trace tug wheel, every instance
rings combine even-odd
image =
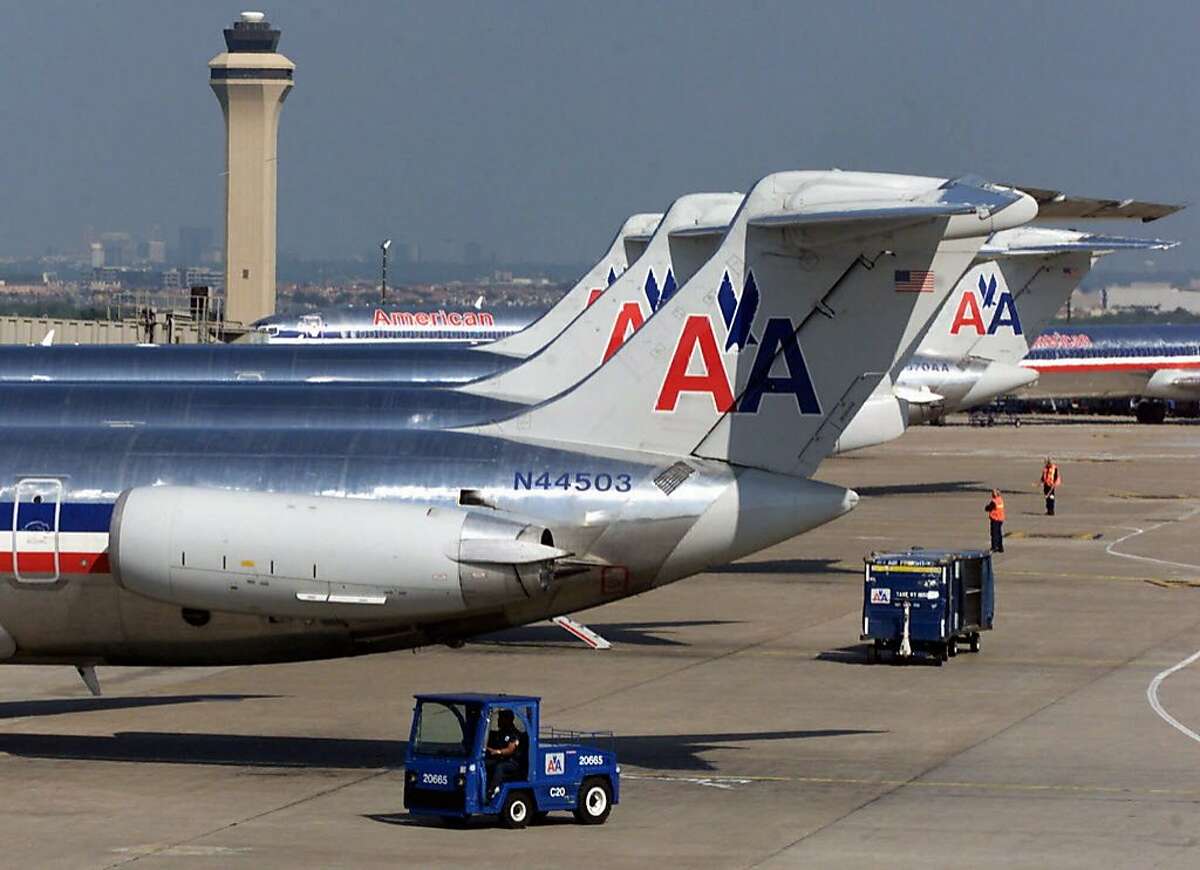
[[[612,794],[610,785],[605,779],[593,777],[584,780],[580,787],[576,808],[574,814],[577,821],[582,824],[593,825],[603,824],[610,814],[612,806]]]
[[[520,829],[526,827],[534,811],[530,797],[526,792],[511,792],[507,798],[502,809],[500,819],[503,826],[509,829]]]

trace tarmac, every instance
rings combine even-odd
[[[1200,626],[1200,425],[1042,420],[1018,428],[920,427],[892,444],[828,461],[819,476],[858,489],[859,508],[835,523],[724,568],[578,616],[614,643],[609,651],[591,651],[548,623],[527,627],[466,645],[348,660],[225,669],[99,669],[106,695],[93,700],[70,668],[0,668],[0,865],[43,868],[578,867],[1200,867]],[[460,830],[408,818],[402,809],[402,757],[414,692],[470,689],[542,695],[545,725],[614,731],[623,773],[621,801],[604,827],[580,827],[568,815],[516,832],[478,822]],[[987,546],[986,502],[991,486],[1003,488],[1008,506],[1006,553],[997,557],[997,621],[978,654],[963,653],[946,664],[869,665],[860,640],[862,557],[877,548]],[[1036,480],[1047,452],[1060,462],[1064,479],[1057,517],[1044,517]]]

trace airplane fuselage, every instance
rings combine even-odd
[[[9,662],[104,662],[116,664],[202,664],[297,660],[448,642],[637,594],[790,537],[846,512],[856,497],[839,487],[696,459],[564,449],[455,432],[64,427],[5,429],[0,464],[16,473],[0,489],[0,515],[8,518],[0,538],[0,647]],[[479,567],[456,536],[451,547],[437,536],[447,517],[484,539],[529,526],[568,555],[537,583],[509,566]],[[129,504],[113,515],[122,492],[179,493],[178,511],[159,563],[134,565],[128,543],[118,557],[112,534],[131,541],[146,523]],[[288,498],[319,506],[333,519],[308,538],[273,537],[265,531],[277,520],[287,526]],[[411,525],[362,524],[363,514],[378,505],[418,512]],[[210,524],[237,518],[260,532],[249,548]],[[438,570],[426,577],[415,566],[449,558],[460,576]],[[247,492],[267,501],[269,513],[245,514]],[[189,492],[219,506],[191,513]],[[368,556],[385,571],[375,577],[361,567]],[[193,533],[206,547],[169,543]]]

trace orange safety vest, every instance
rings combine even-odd
[[[989,518],[994,521],[1003,522],[1006,520],[1004,501],[1001,496],[996,496],[991,500],[988,512]]]
[[[1061,483],[1061,478],[1059,474],[1057,465],[1052,464],[1043,468],[1042,481],[1043,485],[1054,487]]]

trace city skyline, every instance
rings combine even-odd
[[[765,171],[802,166],[980,174],[1020,184],[1055,184],[1082,194],[1194,202],[1200,171],[1196,110],[1179,96],[1197,64],[1187,42],[1200,16],[1190,4],[1166,3],[1135,11],[1115,4],[1053,4],[808,8],[762,3],[743,11],[720,6],[611,4],[602,10],[544,4],[434,6],[365,2],[339,7],[301,2],[260,7],[283,32],[281,47],[301,67],[279,134],[279,257],[346,258],[361,256],[386,235],[419,245],[428,260],[467,258],[468,245],[502,261],[585,262],[630,212],[660,209],[681,192],[746,188]],[[181,225],[221,228],[223,124],[207,85],[205,63],[221,46],[221,31],[246,4],[128,3],[92,6],[55,2],[11,7],[0,42],[8,157],[0,171],[7,206],[0,220],[0,256],[32,255],[77,244],[89,224],[100,234],[160,226],[169,248]],[[1164,269],[1200,269],[1199,216],[1191,210],[1139,232],[1184,240],[1179,249],[1156,258]],[[1095,49],[1156,57],[1156,63],[1135,68],[1105,61]]]

